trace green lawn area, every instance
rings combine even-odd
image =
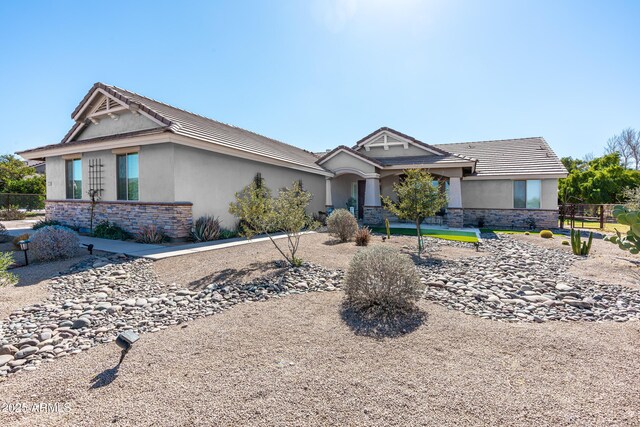
[[[615,233],[616,229],[622,233],[629,231],[629,226],[617,223],[609,223],[605,222],[603,231],[607,233]],[[600,230],[600,223],[596,221],[584,221],[584,228],[583,226],[583,222],[575,220],[575,226],[578,228],[593,229]],[[569,226],[565,221],[565,228],[569,228]]]
[[[421,232],[423,236],[463,242],[474,243],[478,243],[478,238],[475,232],[437,229],[422,229]],[[393,235],[400,235],[415,236],[416,232],[415,228],[390,228],[390,233]],[[375,232],[386,234],[386,229],[383,227],[373,227],[371,230]]]

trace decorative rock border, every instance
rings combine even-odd
[[[343,275],[342,271],[330,271],[309,263],[299,268],[289,268],[282,274],[244,284],[212,284],[201,290],[188,290],[174,285],[167,288],[158,282],[152,268],[153,262],[141,259],[131,261],[124,256],[117,256],[111,259],[94,259],[73,268],[70,274],[54,278],[50,286],[53,294],[47,302],[30,306],[14,312],[0,324],[2,334],[0,352],[0,380],[22,370],[34,370],[44,362],[75,354],[99,344],[113,341],[120,332],[131,329],[139,333],[154,332],[201,317],[217,313],[239,303],[249,301],[262,301],[287,295],[316,291],[333,291],[341,286]]]

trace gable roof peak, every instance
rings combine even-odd
[[[425,143],[411,136],[398,131],[390,127],[384,126],[371,133],[358,141],[356,143],[353,147],[353,150],[363,146],[370,140],[378,134],[385,132],[392,134],[403,139],[407,140],[413,144],[439,155],[448,155],[452,153],[442,149],[430,144]]]

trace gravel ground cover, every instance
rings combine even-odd
[[[640,323],[511,323],[488,321],[424,301],[421,305],[428,317],[423,327],[396,339],[377,340],[354,334],[340,316],[342,292],[302,294],[261,303],[239,305],[223,313],[191,322],[184,328],[176,325],[156,334],[145,334],[118,368],[119,349],[112,343],[48,364],[46,369],[22,373],[0,385],[0,394],[6,402],[66,402],[69,410],[58,413],[5,413],[1,417],[13,426],[56,425],[182,426],[203,425],[434,425],[508,425],[529,426],[588,425],[639,425],[640,377]]]
[[[338,290],[343,276],[338,267],[327,268],[312,264],[292,270],[272,260],[270,274],[259,278],[225,274],[229,264],[217,265],[213,250],[206,259],[211,263],[203,281],[200,271],[186,278],[182,284],[164,284],[153,270],[159,263],[116,256],[109,259],[92,257],[50,283],[50,299],[16,311],[2,322],[0,373],[6,380],[0,387],[6,403],[64,402],[63,412],[3,413],[13,425],[263,425],[314,425],[323,424],[378,425],[453,425],[458,424],[497,425],[634,425],[639,420],[640,388],[638,383],[640,322],[585,322],[592,319],[633,320],[638,312],[637,292],[622,287],[604,286],[571,276],[568,270],[578,257],[508,237],[486,242],[483,252],[475,252],[462,243],[429,241],[435,257],[419,265],[427,287],[426,298],[421,304],[421,323],[389,338],[372,339],[342,308],[342,292],[306,292]],[[353,244],[334,245],[323,235],[314,235],[323,250],[308,247],[305,260],[330,250],[324,261],[343,266],[357,249]],[[116,365],[120,350],[112,342],[118,332],[131,329],[144,334],[122,365]],[[543,316],[528,298],[540,296],[555,302]],[[405,252],[412,252],[414,240],[392,242]],[[481,277],[462,280],[471,271],[482,271]],[[547,322],[535,325],[535,315]],[[449,274],[443,284],[433,284]],[[504,320],[496,323],[481,317]],[[547,320],[577,320],[570,323]],[[557,289],[562,284],[574,289]]]

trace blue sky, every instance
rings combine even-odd
[[[103,81],[221,121],[240,126],[317,152],[341,144],[349,145],[381,126],[390,126],[430,144],[543,135],[559,155],[600,154],[607,139],[625,127],[640,127],[640,1],[592,1],[326,0],[162,2],[114,1],[107,2],[37,1],[0,3],[0,120],[3,130],[0,152],[10,152],[58,142],[72,125],[70,114],[94,82]]]

